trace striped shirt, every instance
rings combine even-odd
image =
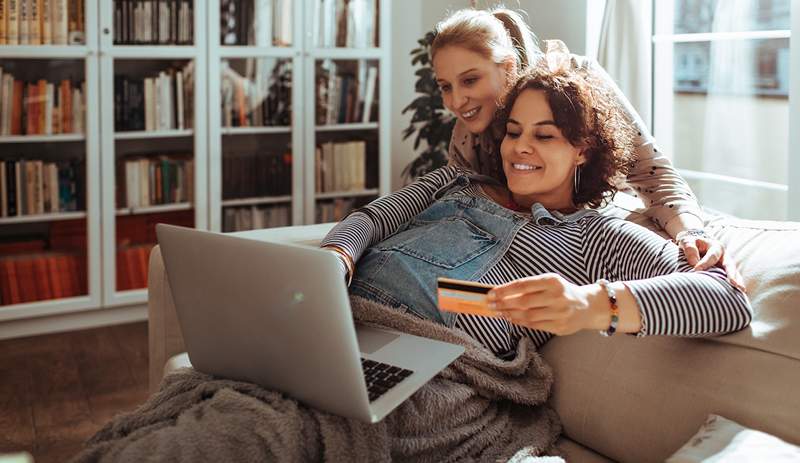
[[[530,214],[520,213],[528,221],[517,233],[506,254],[480,279],[481,283],[499,285],[521,278],[548,273],[557,273],[572,283],[580,285],[592,284],[602,277],[612,281],[624,281],[636,300],[641,314],[642,326],[637,335],[710,336],[736,331],[747,326],[752,316],[749,302],[745,295],[728,283],[725,272],[718,268],[695,272],[675,244],[638,225],[616,218],[603,216],[592,210],[584,210],[568,215],[548,211],[538,203],[533,206]],[[453,167],[442,167],[396,192],[376,200],[348,217],[332,229],[320,245],[335,245],[345,250],[357,261],[364,250],[390,236],[399,228],[434,202],[433,193],[457,176],[460,171]],[[511,324],[502,319],[460,314],[455,324],[497,354],[513,350],[521,336],[530,337],[539,347],[551,338],[553,334]],[[459,194],[488,198],[479,185],[471,184]]]

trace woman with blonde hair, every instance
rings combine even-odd
[[[639,116],[608,74],[597,63],[580,56],[570,55],[561,41],[546,41],[544,52],[537,47],[536,39],[520,14],[504,7],[486,10],[464,9],[455,12],[436,25],[436,36],[431,47],[431,59],[444,104],[457,118],[449,148],[449,164],[499,179],[500,173],[496,154],[503,134],[492,125],[499,104],[519,75],[542,60],[566,60],[568,66],[588,76],[612,94],[636,130],[635,148],[627,183],[637,196],[641,196],[647,208],[643,213],[679,243],[689,262],[698,269],[707,269],[715,265],[724,266],[733,284],[741,287],[738,273],[730,258],[725,258],[723,246],[705,232],[701,209],[689,186],[674,169],[667,157],[656,148],[655,141]],[[575,183],[581,183],[581,168],[575,170]]]

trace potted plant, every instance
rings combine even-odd
[[[403,171],[403,176],[409,180],[419,177],[446,164],[449,143],[456,120],[454,116],[446,111],[443,105],[441,93],[435,79],[429,53],[431,45],[435,36],[434,32],[428,32],[422,39],[418,40],[420,46],[411,51],[412,65],[420,66],[414,74],[418,77],[414,88],[419,95],[403,110],[402,115],[412,110],[413,114],[409,126],[403,131],[403,140],[407,139],[416,133],[416,137],[414,141],[414,150],[419,149],[421,142],[426,141],[426,147]]]

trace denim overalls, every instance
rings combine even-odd
[[[452,327],[457,315],[450,312],[440,312],[437,305],[437,276],[474,281],[481,279],[506,253],[519,229],[525,225],[526,219],[486,198],[469,196],[462,191],[483,176],[460,175],[434,193],[434,203],[401,227],[398,232],[381,242],[367,249],[359,260],[350,288],[350,293],[386,304]]]

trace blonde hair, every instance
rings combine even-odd
[[[477,53],[498,64],[504,63],[508,58],[514,58],[518,74],[524,72],[541,52],[537,45],[535,36],[519,13],[499,6],[488,10],[464,9],[454,12],[436,25],[436,36],[431,46],[430,56],[432,61],[440,50],[448,46],[459,46]]]

